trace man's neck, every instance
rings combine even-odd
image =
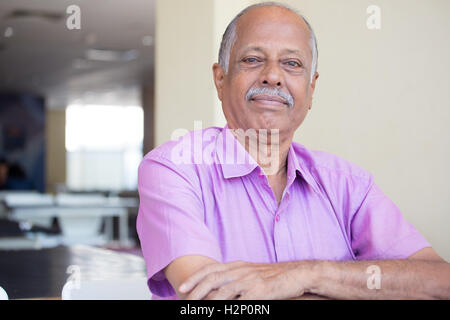
[[[249,131],[237,130],[232,130],[232,131],[236,138],[262,169],[266,176],[285,176],[287,172],[287,159],[292,140],[292,136],[287,137],[277,130],[255,130],[249,134]]]

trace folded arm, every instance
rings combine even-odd
[[[164,273],[166,277],[176,292],[177,296],[181,299],[185,299],[188,293],[181,293],[179,290],[180,285],[185,281],[191,276],[203,268],[208,265],[215,264],[219,263],[215,260],[204,256],[196,255],[186,255],[176,259],[172,262],[164,269]]]
[[[405,260],[350,261],[346,262],[324,261],[299,261],[265,264],[250,263],[241,261],[224,264],[218,263],[212,259],[204,260],[187,256],[167,269],[166,275],[182,299],[296,299],[325,297],[335,299],[450,299],[450,265],[437,255],[433,249],[425,248]],[[184,290],[179,288],[184,283]]]
[[[433,249],[425,248],[405,260],[384,260],[339,262],[319,261],[316,265],[315,281],[308,287],[308,292],[326,296],[336,299],[450,299],[450,265],[437,255]]]

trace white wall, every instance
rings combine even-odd
[[[287,2],[299,9],[307,16],[316,32],[319,48],[319,80],[312,110],[297,132],[295,140],[311,148],[324,150],[340,155],[372,172],[376,182],[401,210],[406,218],[417,227],[438,252],[450,262],[450,204],[448,184],[450,180],[450,82],[450,43],[448,39],[450,28],[450,1],[444,0],[423,1],[419,0],[382,0],[374,1],[346,0],[332,1],[304,0]],[[381,30],[369,30],[366,25],[367,17],[366,8],[373,3],[381,8]]]
[[[194,0],[190,1],[180,0],[157,0],[156,5],[155,72],[155,145],[157,146],[171,138],[171,133],[178,128],[185,128],[192,131],[194,120],[203,120],[204,126],[212,126],[214,119],[214,89],[212,85],[211,67],[213,60],[212,50],[213,46],[213,1],[207,0]]]
[[[450,261],[450,201],[446,183],[450,178],[450,125],[450,82],[448,74],[450,70],[450,44],[448,40],[450,0],[370,0],[292,0],[285,2],[301,11],[309,20],[316,32],[319,49],[319,77],[313,107],[294,139],[310,148],[324,150],[341,156],[370,171],[378,184],[403,212],[405,217],[419,229],[441,256]],[[213,83],[211,65],[216,62],[220,40],[227,24],[244,6],[258,1],[217,0],[157,0],[156,51],[156,146],[167,140],[175,128],[193,129],[193,120],[203,120],[203,127],[225,124]],[[377,4],[381,9],[381,30],[368,30],[366,7]]]

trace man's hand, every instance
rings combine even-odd
[[[179,292],[187,294],[186,299],[214,299],[218,300],[233,299],[284,299],[297,298],[303,295],[307,290],[307,275],[305,278],[305,271],[308,272],[307,262],[257,263],[251,263],[240,261],[224,264],[219,263],[207,265],[187,279],[179,288]]]

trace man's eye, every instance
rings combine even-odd
[[[246,58],[242,61],[249,63],[253,63],[258,62],[258,59],[257,58],[249,57],[250,58]]]
[[[300,64],[298,62],[294,61],[287,61],[286,64],[292,67],[300,67]]]

